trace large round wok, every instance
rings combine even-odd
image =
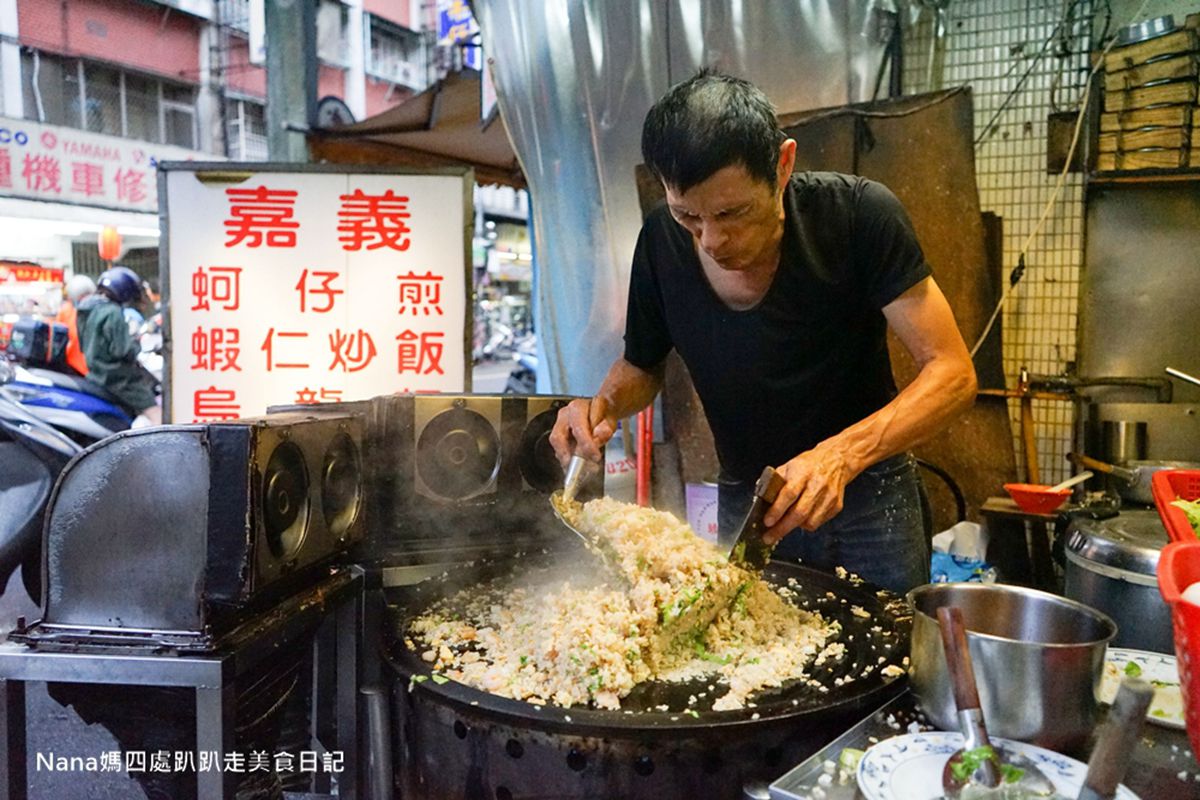
[[[485,709],[512,725],[533,725],[544,730],[599,736],[637,728],[642,737],[699,727],[719,729],[797,718],[818,718],[877,706],[900,691],[903,675],[884,676],[883,669],[890,664],[902,667],[908,652],[912,615],[904,599],[865,583],[846,580],[813,569],[773,560],[762,577],[777,586],[788,585],[796,595],[796,604],[842,623],[839,639],[847,647],[844,656],[812,669],[812,676],[827,688],[824,692],[803,681],[792,681],[776,689],[764,689],[749,697],[754,706],[732,711],[712,711],[711,702],[724,691],[707,692],[707,686],[716,682],[710,677],[686,683],[646,682],[636,686],[617,712],[581,706],[563,708],[551,705],[539,706],[478,690],[458,682],[412,681],[414,676],[431,676],[431,667],[420,658],[420,641],[415,650],[404,644],[411,622],[433,603],[466,587],[509,579],[517,572],[544,567],[549,558],[543,556],[472,564],[410,587],[389,590],[386,659],[414,692],[433,692],[446,702],[476,712]],[[701,704],[689,704],[689,697],[708,692]],[[868,618],[852,613],[852,605],[868,612]]]

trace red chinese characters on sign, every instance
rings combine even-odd
[[[418,334],[410,329],[396,335],[398,358],[397,373],[413,372],[420,375],[445,374],[441,366],[441,361],[444,349],[444,332],[426,332]]]
[[[340,273],[333,271],[311,271],[305,269],[294,288],[300,293],[300,312],[311,311],[315,313],[327,313],[333,309],[336,296],[343,294],[345,290],[340,288],[334,288],[330,285],[341,277]],[[311,296],[324,296],[325,303],[320,306],[310,306],[308,299]],[[312,285],[319,281],[319,286]]]
[[[118,169],[114,175],[114,181],[116,188],[118,201],[134,204],[140,203],[146,200],[148,196],[145,184],[146,178],[145,172],[129,168],[127,169]]]
[[[273,326],[268,331],[260,350],[266,353],[266,371],[272,371],[276,369],[306,369],[310,367],[309,363],[276,361],[275,348],[275,339],[288,340],[280,343],[281,347],[286,347],[290,352],[302,355],[305,351],[304,344],[293,341],[307,339],[309,333],[300,331],[287,332],[283,331],[277,332]]]
[[[191,337],[191,349],[193,357],[192,370],[227,371],[242,371],[238,361],[240,354],[240,331],[235,328],[215,328],[206,330],[198,326]]]
[[[229,217],[223,222],[228,236],[224,246],[229,247],[244,243],[248,247],[260,247],[265,243],[267,247],[295,248],[299,223],[293,219],[294,207],[298,193],[294,190],[273,190],[261,185],[252,189],[228,188],[225,191],[230,203]]]
[[[222,310],[235,311],[240,308],[240,279],[242,268],[229,266],[213,266],[206,269],[201,265],[192,275],[192,292],[194,300],[191,311],[211,311],[211,304],[218,304]]]
[[[104,194],[104,177],[102,165],[85,162],[72,162],[72,178],[71,191],[88,196],[99,196]]]
[[[25,180],[27,190],[33,191],[52,192],[61,194],[61,170],[59,160],[51,156],[26,154],[23,160],[22,176]]]
[[[411,230],[405,221],[412,216],[408,211],[408,196],[396,196],[390,188],[382,195],[368,195],[357,188],[352,194],[340,196],[342,205],[338,213],[339,221],[338,225],[339,239],[345,251],[372,250],[386,247],[399,251],[406,251],[411,243],[408,236]]]
[[[240,405],[237,400],[236,391],[232,390],[219,389],[211,384],[209,388],[196,390],[193,395],[193,415],[196,420],[210,419],[214,420],[235,419],[241,416]]]
[[[0,187],[12,188],[12,166],[10,152],[5,148],[0,148]]]
[[[312,404],[328,402],[340,402],[342,399],[342,390],[336,389],[329,389],[322,387],[318,390],[310,388],[306,387],[297,391],[295,403],[300,404]]]
[[[435,275],[431,271],[421,276],[411,271],[406,274],[397,276],[399,283],[399,299],[398,314],[403,315],[407,313],[417,316],[422,314],[428,317],[431,313],[440,316],[444,314],[441,305],[441,283],[444,277]]]
[[[340,366],[343,372],[356,372],[365,369],[377,353],[376,347],[370,334],[360,329],[352,333],[343,333],[340,328],[329,335],[330,349],[333,355],[333,359],[328,368],[331,372]]]

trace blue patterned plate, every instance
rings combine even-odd
[[[1185,730],[1185,712],[1175,656],[1128,648],[1108,647],[1104,670],[1098,698],[1100,702],[1111,705],[1121,682],[1126,676],[1139,678],[1154,685],[1154,695],[1145,719],[1163,726],[1180,730]]]
[[[930,731],[923,733],[894,736],[869,748],[858,764],[857,777],[859,789],[868,800],[938,800],[943,797],[942,775],[945,764],[951,755],[962,747],[962,734],[955,732]],[[1058,795],[1067,798],[1077,797],[1086,775],[1086,765],[1070,758],[1042,748],[1016,741],[994,738],[992,743],[1030,759],[1053,783]],[[1137,796],[1122,785],[1118,789],[1115,800],[1138,800]]]

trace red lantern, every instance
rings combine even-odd
[[[121,245],[121,236],[114,226],[104,226],[101,230],[98,236],[98,248],[100,257],[107,261],[113,261],[120,255]]]

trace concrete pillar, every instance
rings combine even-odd
[[[24,117],[20,52],[17,42],[18,32],[18,21],[17,0],[0,0],[0,75],[4,84],[0,89],[0,113],[7,117],[20,119]]]
[[[197,99],[197,117],[199,121],[199,129],[198,150],[208,153],[226,154],[222,121],[224,117],[224,109],[220,108],[220,94],[218,88],[218,81],[213,71],[220,66],[214,62],[220,33],[216,25],[208,24],[201,29],[199,40],[199,87]]]
[[[316,13],[317,0],[266,0],[265,11],[267,54],[267,119],[269,160],[285,162],[304,162],[309,160],[306,136],[314,118],[317,82]]]
[[[369,45],[362,0],[348,0],[347,11],[348,68],[345,74],[344,100],[357,121],[366,118],[365,66]]]

